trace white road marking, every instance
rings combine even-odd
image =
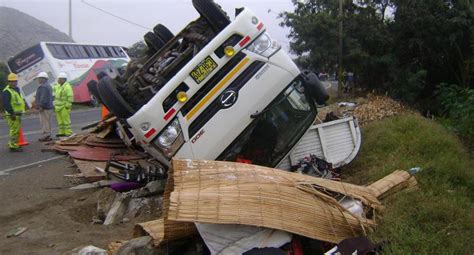
[[[78,127],[82,127],[93,123],[97,122],[98,120],[97,121],[87,122],[82,123],[74,124],[71,125],[72,128]],[[30,131],[22,133],[25,135],[29,135],[40,134],[42,133],[42,130],[37,130],[35,131]],[[1,139],[9,138],[9,135],[2,135],[4,136],[0,136],[0,140]],[[57,131],[57,128],[52,128],[52,132]]]
[[[58,156],[51,158],[39,161],[28,164],[15,167],[4,170],[0,170],[0,176],[4,175],[8,175],[9,172],[25,168],[33,166],[44,163],[58,159],[63,158],[66,156],[64,155],[60,155],[62,156]]]

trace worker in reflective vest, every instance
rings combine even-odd
[[[5,118],[7,122],[9,129],[9,135],[10,139],[8,145],[11,152],[21,152],[22,150],[18,144],[21,125],[21,117],[25,110],[25,104],[24,100],[21,95],[18,86],[17,88],[18,79],[16,74],[10,73],[7,78],[9,84],[3,89],[2,96],[3,104],[5,111]]]
[[[72,87],[67,81],[67,77],[66,73],[62,72],[58,76],[57,83],[53,85],[54,104],[54,108],[58,125],[58,132],[56,137],[69,136],[73,133],[71,127],[70,112],[72,107],[73,97],[73,92]]]

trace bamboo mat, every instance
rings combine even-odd
[[[198,160],[172,160],[174,189],[170,194],[169,205],[167,216],[168,220],[224,224],[239,224],[261,226],[285,231],[324,241],[335,243],[347,238],[363,235],[376,226],[373,220],[357,217],[342,207],[333,196],[336,193],[360,199],[368,210],[380,208],[380,203],[368,188],[360,186],[339,182],[253,165],[236,163]]]
[[[410,175],[408,172],[404,171],[397,170],[381,179],[375,182],[368,186],[367,186],[375,196],[379,199],[381,199],[397,192],[403,189],[409,190],[413,189],[417,186],[417,182],[414,176]]]
[[[225,224],[239,224],[261,226],[285,231],[324,241],[335,243],[347,238],[363,235],[374,228],[376,224],[373,220],[357,217],[342,207],[335,198],[348,195],[359,200],[364,204],[365,211],[383,209],[378,199],[404,189],[414,188],[417,184],[415,178],[405,171],[397,171],[366,187],[282,171],[275,169],[246,164],[198,160],[173,160],[168,176],[168,180],[164,196],[163,207],[164,211],[163,218],[153,221],[137,224],[134,231],[134,236],[150,235],[155,241],[155,245],[193,235],[197,233],[194,222]]]
[[[194,223],[190,222],[184,222],[172,221],[167,219],[168,211],[170,200],[169,201],[170,194],[174,187],[173,170],[171,167],[168,172],[168,178],[163,196],[163,214],[162,218],[152,221],[136,224],[134,230],[134,237],[149,235],[154,239],[154,245],[158,246],[164,243],[180,239],[186,237],[194,235],[198,233]]]

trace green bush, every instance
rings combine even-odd
[[[448,119],[450,124],[457,130],[462,137],[467,139],[470,143],[474,142],[474,89],[466,88],[462,88],[457,85],[440,84],[438,87],[438,93],[437,91],[438,98],[445,110],[445,115]]]

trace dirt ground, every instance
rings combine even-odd
[[[93,245],[106,249],[111,241],[131,239],[134,223],[154,219],[152,215],[145,215],[126,223],[108,226],[92,224],[92,218],[96,213],[96,204],[99,191],[97,189],[76,191],[69,190],[70,184],[64,177],[65,174],[73,174],[77,172],[66,159],[60,159],[31,168],[16,171],[7,176],[0,176],[0,254],[62,254],[80,246]],[[27,227],[27,231],[17,237],[6,238],[7,233],[18,227]]]

